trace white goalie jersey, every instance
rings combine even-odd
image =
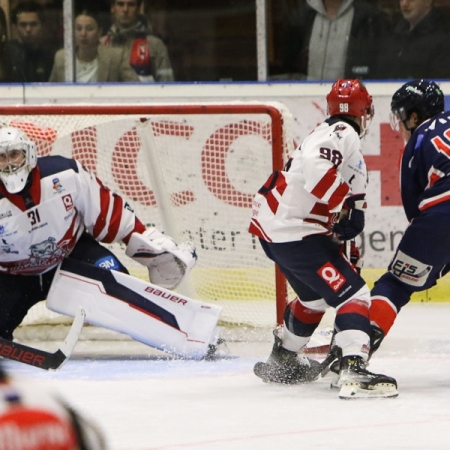
[[[57,156],[39,157],[37,167],[29,174],[28,186],[22,191],[16,194],[9,193],[0,182],[0,270],[11,274],[34,275],[41,274],[55,267],[71,252],[84,230],[88,230],[98,241],[107,243],[122,241],[126,242],[134,231],[143,232],[146,228],[136,217],[131,207],[119,196],[110,191],[91,173],[84,169],[80,163],[75,160]]]
[[[273,172],[254,198],[252,209],[252,216],[249,232],[268,242],[286,242],[302,240],[306,236],[314,234],[332,234],[331,228],[338,218],[346,198],[351,195],[361,194],[365,195],[367,186],[367,170],[361,150],[361,146],[358,133],[350,121],[335,116],[326,120],[313,131],[294,152],[283,170]]]

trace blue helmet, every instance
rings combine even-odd
[[[403,122],[409,119],[412,112],[416,112],[420,123],[443,111],[444,111],[444,96],[442,91],[438,85],[434,82],[421,79],[408,82],[399,88],[394,94],[391,101],[391,110],[393,115]]]

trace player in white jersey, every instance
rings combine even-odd
[[[16,378],[7,373],[0,366],[0,448],[7,450],[106,450],[106,443],[102,432],[96,424],[81,415],[59,395],[28,379],[22,379]]]
[[[377,397],[393,397],[398,395],[396,381],[390,377],[369,372],[366,367],[370,345],[370,324],[369,317],[370,295],[369,288],[343,252],[343,242],[350,241],[363,231],[367,174],[366,167],[361,150],[360,139],[366,134],[373,115],[372,98],[360,81],[339,79],[333,85],[327,99],[329,117],[310,134],[295,151],[282,171],[275,171],[258,192],[253,201],[253,212],[249,231],[258,237],[267,256],[277,264],[298,296],[286,306],[283,326],[274,331],[275,343],[268,361],[256,363],[254,373],[266,382],[297,383],[312,381],[319,376],[321,365],[303,355],[303,350],[328,307],[335,307],[335,341],[340,354],[339,380],[340,398]]]
[[[74,316],[80,304],[86,311],[86,321],[122,332],[144,343],[181,354],[190,352],[198,355],[207,351],[212,325],[202,337],[198,336],[200,314],[196,302],[165,290],[175,288],[189,272],[196,260],[195,248],[192,243],[178,245],[169,237],[154,228],[147,229],[136,216],[132,208],[122,197],[108,189],[94,174],[88,171],[76,160],[58,156],[37,157],[35,143],[20,129],[5,126],[0,132],[0,338],[13,340],[13,332],[33,305],[44,299],[58,312]],[[101,243],[122,242],[127,245],[126,254],[147,267],[151,282],[159,286],[145,284],[130,276],[122,263]],[[195,337],[190,336],[183,324],[191,323]]]

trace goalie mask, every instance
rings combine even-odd
[[[444,96],[442,91],[436,83],[432,81],[420,80],[415,80],[406,83],[394,93],[391,102],[391,114],[390,118],[392,130],[399,131],[399,123],[402,122],[408,131],[413,131],[415,128],[408,128],[406,123],[414,111],[417,115],[418,121],[417,126],[426,120],[443,111],[444,111]]]
[[[0,178],[9,193],[18,193],[25,187],[29,173],[37,166],[37,156],[35,143],[29,139],[25,133],[19,129],[11,127],[0,128]]]
[[[374,114],[374,109],[372,99],[367,90],[361,81],[357,79],[338,79],[333,85],[330,92],[326,97],[328,110],[328,115],[349,115],[357,117],[361,119],[360,130],[360,137],[362,138],[367,134],[369,126]]]

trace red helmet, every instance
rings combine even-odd
[[[369,113],[373,115],[372,110],[372,98],[361,81],[357,79],[338,79],[333,85],[330,92],[327,96],[327,102],[329,115],[342,114],[346,114],[359,117],[364,116]]]
[[[367,131],[368,125],[374,114],[372,99],[367,90],[361,81],[357,79],[338,79],[333,85],[330,92],[327,96],[328,115],[333,115],[340,114],[356,116],[362,119],[362,130],[364,134]]]

